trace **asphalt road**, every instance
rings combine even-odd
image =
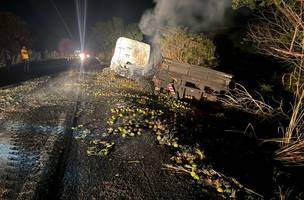
[[[95,84],[101,73],[102,67],[98,66],[90,69],[85,69],[85,73],[80,73],[77,63],[63,60],[56,60],[33,64],[29,73],[22,72],[22,65],[16,66],[8,72],[0,71],[0,85],[5,87],[0,88],[0,199],[18,199],[22,200],[33,199],[118,199],[214,199],[214,195],[202,191],[189,176],[169,172],[163,169],[163,164],[170,162],[170,153],[163,147],[157,144],[151,134],[145,134],[141,137],[129,139],[123,138],[116,140],[116,148],[106,157],[88,156],[87,151],[88,143],[82,140],[78,140],[79,134],[72,130],[76,127],[87,127],[81,132],[90,131],[91,137],[102,138],[106,126],[105,122],[109,109],[113,108],[118,105],[112,103],[118,100],[114,97],[106,100],[93,98],[90,94],[94,91],[111,90],[117,92],[110,84],[111,80],[100,85]]]
[[[36,194],[37,188],[45,177],[49,177],[56,172],[55,167],[60,160],[59,159],[67,130],[70,120],[73,116],[73,111],[76,104],[78,92],[77,88],[69,88],[65,84],[73,83],[78,79],[77,75],[69,71],[49,76],[45,76],[15,85],[7,87],[1,90],[0,141],[0,158],[1,162],[0,181],[0,195],[1,199],[33,199]]]
[[[79,64],[79,60],[77,58],[75,59],[69,59],[71,60],[63,59],[59,59],[47,60],[31,62],[30,65],[30,71],[28,72],[24,71],[24,64],[22,63],[10,66],[11,67],[4,67],[0,68],[0,87],[9,86],[13,84],[17,84],[34,78],[38,78],[47,75],[51,75],[63,72],[68,70],[72,67],[76,67],[76,69]],[[90,60],[85,63],[86,67],[99,66],[103,64],[95,58],[91,58]]]

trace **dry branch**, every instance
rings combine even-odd
[[[282,53],[283,55],[284,57],[284,55],[290,57],[295,57],[304,58],[304,54],[303,53],[288,51],[283,49],[279,49],[274,47],[271,47],[269,48],[279,53]]]
[[[249,36],[256,45],[257,49],[263,54],[272,56],[280,59],[291,66],[292,68],[291,72],[282,77],[283,83],[294,95],[294,100],[292,107],[289,124],[287,128],[284,131],[283,137],[278,141],[282,144],[282,148],[276,153],[276,159],[289,163],[304,164],[304,23],[303,19],[304,15],[304,1],[302,0],[293,1],[279,0],[274,0],[274,6],[267,10],[262,10],[260,17],[255,23],[249,26]]]
[[[243,190],[250,194],[253,194],[262,199],[263,199],[263,196],[260,194],[246,187],[239,183],[236,179],[228,177],[221,173],[216,171],[213,169],[206,169],[202,168],[200,169],[196,169],[196,170],[198,174],[202,174],[210,180],[212,179],[212,177],[216,176],[221,179],[228,182],[236,187],[241,190]],[[185,173],[190,174],[193,170],[189,165],[189,169],[187,169],[184,167],[180,166],[176,166],[167,164],[163,164],[163,166],[167,169],[180,173]]]
[[[288,165],[299,165],[303,166],[304,164],[304,139],[297,141],[283,148],[276,152],[275,159],[284,162]]]
[[[276,114],[276,110],[269,105],[265,103],[263,99],[259,100],[255,99],[246,89],[245,87],[240,84],[236,84],[236,87],[227,94],[226,94],[222,97],[219,98],[219,100],[224,106],[233,108],[237,109],[253,114],[261,115],[262,116],[266,116],[270,117]]]

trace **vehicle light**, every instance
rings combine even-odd
[[[85,54],[84,53],[80,53],[79,56],[81,60],[84,60],[85,58]]]
[[[90,54],[87,54],[86,57],[89,58],[90,58]]]

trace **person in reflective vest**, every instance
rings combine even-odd
[[[23,46],[21,50],[21,57],[22,61],[24,64],[24,70],[25,72],[29,72],[30,64],[30,57],[29,52],[25,46]]]

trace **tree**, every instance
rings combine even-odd
[[[294,95],[294,102],[292,107],[292,111],[289,124],[282,140],[283,148],[277,152],[276,157],[277,159],[295,163],[304,163],[304,77],[304,19],[304,1],[286,0],[233,0],[233,4],[235,8],[243,6],[247,6],[252,9],[256,9],[259,14],[259,18],[254,22],[249,25],[249,36],[257,48],[258,52],[277,58],[285,62],[291,70],[284,82],[293,93]]]
[[[124,38],[125,37],[139,41],[142,41],[143,39],[143,34],[138,27],[138,24],[136,23],[131,23],[133,24],[129,24],[125,26],[124,36],[123,34]]]
[[[28,27],[25,22],[23,22],[20,18],[13,14],[8,12],[0,12],[0,48],[1,50],[6,49],[8,50],[14,54],[18,53],[20,48],[22,45],[29,46],[31,43],[30,32]]]
[[[296,92],[298,90],[294,87],[300,87],[300,89],[304,89],[304,41],[303,37],[304,33],[304,24],[303,17],[304,3],[303,1],[281,0],[275,0],[269,1],[270,0],[259,1],[258,5],[256,0],[233,0],[238,6],[249,5],[253,9],[259,9],[259,18],[253,23],[249,24],[249,37],[254,43],[259,53],[275,57],[289,64],[292,70],[286,77],[289,77],[285,83]],[[269,5],[269,7],[265,7],[264,5]],[[263,7],[260,6],[262,3]]]
[[[301,10],[299,4],[303,4],[296,1],[291,1],[294,3],[287,3],[282,0],[273,0],[270,8],[260,10],[260,14],[258,19],[253,23],[249,25],[249,35],[251,39],[254,43],[260,53],[265,54],[276,57],[290,63],[294,64],[295,59],[299,61],[298,57],[299,58],[303,56],[301,52],[303,47],[303,21],[301,18]]]
[[[168,27],[161,30],[160,36],[158,41],[162,56],[171,59],[187,63],[196,65],[200,65],[210,67],[216,67],[216,61],[215,52],[216,48],[212,41],[202,34],[198,34],[190,31],[186,28],[176,27]]]
[[[273,5],[274,1],[272,0],[233,0],[232,3],[232,7],[235,9],[237,9],[241,7],[247,7],[251,9],[264,8],[268,7],[272,5]]]
[[[97,22],[93,28],[94,41],[95,40],[97,45],[96,49],[103,52],[107,52],[112,51],[115,46],[116,42],[119,37],[126,37],[140,41],[144,40],[143,39],[143,35],[137,26],[137,24],[125,24],[125,22],[120,18],[115,17],[110,20],[105,22]]]

